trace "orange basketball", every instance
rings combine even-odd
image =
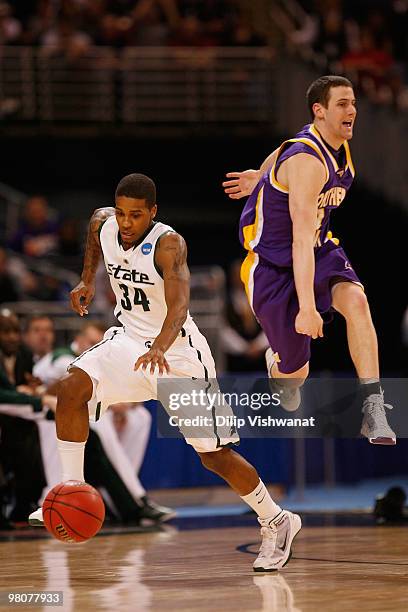
[[[100,529],[103,523],[105,515],[105,507],[101,496],[97,490],[87,483],[76,481],[66,481],[55,486],[48,493],[42,506],[44,523],[47,529],[55,538],[68,543],[83,542],[94,536]]]

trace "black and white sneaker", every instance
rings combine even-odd
[[[301,520],[299,515],[284,510],[272,519],[258,519],[261,526],[262,543],[259,552],[258,556],[253,565],[254,572],[272,572],[282,569],[290,560],[292,553],[291,548],[293,540],[300,530],[302,525]]]
[[[167,522],[176,516],[176,512],[171,508],[160,505],[156,503],[146,496],[143,496],[140,500],[141,504],[134,518],[141,524],[151,524]]]
[[[35,511],[31,513],[28,517],[28,522],[30,526],[40,527],[44,527],[44,521],[43,519],[42,506]]]

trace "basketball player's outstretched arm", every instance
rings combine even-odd
[[[190,275],[187,263],[187,248],[184,240],[179,234],[171,232],[161,238],[156,249],[155,263],[163,273],[165,298],[167,309],[167,315],[163,323],[161,331],[154,341],[150,350],[139,358],[134,367],[136,371],[141,365],[144,370],[150,365],[150,373],[154,372],[156,365],[159,369],[159,373],[163,374],[165,370],[169,373],[169,366],[164,354],[173,343],[179,334],[186,319],[189,306],[190,290]]]
[[[225,193],[232,199],[239,199],[250,195],[265,172],[272,167],[276,160],[279,149],[276,149],[266,158],[259,169],[257,170],[250,169],[242,172],[230,172],[226,174],[226,178],[232,179],[222,183]]]
[[[110,207],[95,210],[89,222],[87,239],[84,257],[83,268],[81,276],[81,280],[75,288],[71,292],[71,308],[81,316],[88,314],[88,307],[94,297],[95,289],[95,276],[101,253],[101,249],[99,239],[99,230],[104,221],[109,217],[115,214],[115,209]]]

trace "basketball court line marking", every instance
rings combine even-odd
[[[292,555],[291,560],[318,561],[318,562],[333,563],[359,564],[370,565],[380,565],[403,566],[408,566],[408,563],[393,562],[381,561],[366,561],[358,560],[336,559],[321,558],[307,557],[303,557]],[[235,549],[239,552],[256,556],[258,554],[258,550],[256,551],[248,550],[252,547],[258,547],[259,549],[260,541],[243,544],[238,546]]]

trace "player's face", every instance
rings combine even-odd
[[[145,199],[137,199],[119,195],[116,199],[116,205],[115,212],[122,241],[125,247],[130,247],[142,237],[151,224],[157,212],[157,206],[155,205],[150,209],[147,207]]]
[[[44,355],[50,352],[53,347],[55,337],[53,323],[48,319],[45,318],[32,321],[24,337],[26,343],[35,354]]]
[[[350,140],[353,135],[353,128],[357,113],[355,96],[352,88],[341,86],[331,88],[327,109],[322,107],[326,127],[332,135],[341,140]]]

